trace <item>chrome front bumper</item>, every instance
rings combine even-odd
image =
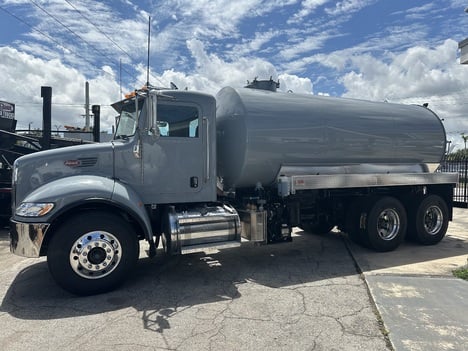
[[[46,232],[49,227],[49,223],[21,223],[10,220],[10,251],[17,255],[27,257],[39,257],[40,255],[41,248]]]

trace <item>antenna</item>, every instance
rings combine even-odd
[[[120,94],[119,99],[122,99],[123,94],[122,93],[122,59],[120,59],[119,62],[119,78]]]
[[[147,45],[148,49],[147,56],[147,81],[146,85],[148,88],[150,84],[149,81],[150,62],[150,46],[151,28],[151,16],[149,16],[148,29],[148,41]]]

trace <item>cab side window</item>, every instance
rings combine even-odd
[[[161,137],[175,137],[198,138],[199,116],[198,108],[193,106],[169,104],[158,104],[157,119]]]

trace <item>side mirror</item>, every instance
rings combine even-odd
[[[149,134],[157,137],[160,137],[161,134],[160,129],[157,125],[156,127],[152,128],[149,129]]]

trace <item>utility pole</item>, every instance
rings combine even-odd
[[[86,81],[85,86],[85,131],[89,131],[90,129],[90,115],[89,110],[90,112],[89,99],[89,83],[90,82]]]

